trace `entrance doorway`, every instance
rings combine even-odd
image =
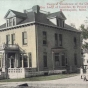
[[[9,63],[10,63],[10,67],[13,68],[15,67],[15,53],[8,53]]]
[[[61,58],[62,62],[62,66],[66,66],[66,64],[65,55],[62,55]]]
[[[55,68],[57,69],[60,65],[59,54],[60,53],[55,53]]]

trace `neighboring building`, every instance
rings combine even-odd
[[[45,73],[49,73],[50,74],[55,72],[59,72],[64,70],[68,67],[70,72],[76,72],[79,67],[81,66],[83,61],[81,57],[81,43],[80,32],[74,28],[70,26],[65,23],[66,18],[62,12],[61,11],[53,13],[49,13],[41,11],[39,6],[35,5],[37,6],[33,6],[31,10],[25,10],[24,13],[18,12],[13,10],[9,10],[5,15],[6,23],[0,26],[0,45],[1,43],[0,50],[0,65],[2,72],[4,72],[8,78],[21,78],[28,77],[31,75],[36,75],[40,74],[41,75]]]
[[[88,53],[86,52],[84,52],[83,57],[83,62],[84,68],[87,67],[88,67]]]
[[[83,67],[84,69],[88,68],[88,50],[87,49],[83,49]],[[84,38],[82,43],[85,44],[88,40],[88,39],[85,40]]]

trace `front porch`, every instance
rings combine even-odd
[[[24,50],[20,49],[20,47],[16,44],[12,45],[10,44],[6,45],[8,44],[2,44],[4,45],[0,46],[0,64],[1,72],[7,73],[6,74],[6,78],[24,78],[28,76],[28,72],[31,72],[36,71],[36,68],[32,68],[32,63],[29,62],[29,59],[31,59],[31,53],[29,52],[30,53],[25,53]]]
[[[13,44],[4,44],[0,46],[0,68],[22,68],[27,67],[27,68],[31,67],[31,62],[29,65],[29,59],[31,59],[31,52],[27,53],[23,50],[21,49],[20,48],[17,44],[11,45]]]

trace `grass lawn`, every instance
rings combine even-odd
[[[53,80],[64,78],[72,77],[77,75],[79,74],[59,74],[55,75],[43,76],[33,77],[27,78],[15,79],[8,79],[0,80],[0,82],[16,82],[29,81],[40,81]]]

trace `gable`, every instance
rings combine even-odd
[[[10,18],[16,16],[10,9],[5,16],[5,18]]]
[[[60,13],[63,19],[64,18],[66,21],[66,18],[62,11],[60,11]]]
[[[65,20],[66,20],[66,18],[62,12],[60,10],[59,12],[55,12],[55,13],[48,14],[48,19],[55,18],[57,17],[62,19]]]

